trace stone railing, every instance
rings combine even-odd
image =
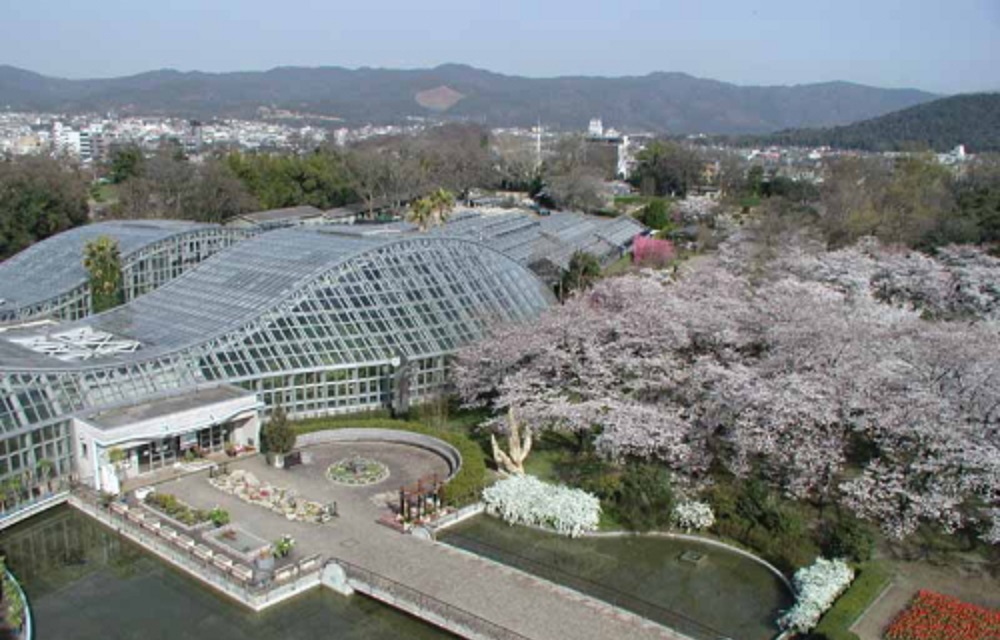
[[[42,495],[21,501],[7,509],[0,510],[0,530],[13,525],[66,501],[70,485],[69,479],[59,478],[52,482],[52,488],[48,490]]]
[[[485,504],[481,502],[477,502],[440,517],[432,520],[427,527],[434,538],[438,533],[447,528],[466,520],[481,514],[485,512]]]
[[[437,438],[419,433],[401,430],[373,428],[337,428],[311,432],[297,436],[297,447],[305,447],[322,444],[358,442],[379,442],[408,445],[423,449],[438,455],[448,464],[449,470],[446,480],[450,480],[460,470],[462,463],[462,456],[455,447]]]
[[[322,566],[317,557],[307,558],[287,567],[282,567],[284,578],[255,583],[248,568],[230,563],[216,562],[216,554],[205,555],[206,546],[184,535],[165,536],[160,532],[130,517],[131,512],[103,507],[97,493],[79,486],[70,494],[69,504],[117,532],[153,554],[227,596],[255,611],[259,611],[319,585]]]
[[[34,636],[32,614],[29,601],[20,584],[14,575],[5,567],[3,567],[4,574],[3,579],[13,585],[16,593],[14,597],[19,598],[22,608],[22,622],[19,629],[13,631],[13,637],[17,640],[33,640]],[[5,612],[8,603],[4,602]]]
[[[595,599],[626,615],[632,615],[668,628],[678,636],[698,640],[726,640],[726,633],[675,610],[635,596],[603,583],[595,581],[568,571],[556,564],[551,564],[503,549],[487,542],[466,537],[458,533],[450,533],[450,539],[462,541],[460,545],[449,545],[453,550],[487,562],[502,564],[512,570],[521,572],[552,584],[553,588],[563,590],[580,599]],[[502,561],[492,559],[513,555],[514,561]]]
[[[466,638],[477,640],[528,640],[526,637],[508,628],[454,605],[448,603],[387,577],[344,560],[334,559],[328,561],[340,565],[353,589]]]

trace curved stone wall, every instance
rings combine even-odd
[[[785,585],[791,593],[795,593],[794,587],[788,578],[775,566],[763,558],[751,552],[719,540],[700,535],[658,531],[639,533],[627,531],[610,531],[606,532],[585,532],[584,537],[615,537],[638,536],[648,536],[672,538],[695,542],[723,549],[749,559],[765,567]]]
[[[305,447],[323,444],[360,442],[391,443],[417,447],[432,452],[446,461],[449,471],[446,481],[452,479],[462,467],[462,457],[458,450],[451,445],[435,437],[409,431],[374,428],[342,428],[317,431],[299,435],[296,442],[298,447]]]
[[[34,636],[32,614],[29,602],[26,595],[17,579],[10,570],[4,567],[4,579],[9,581],[13,584],[20,599],[23,605],[23,623],[20,629],[20,635],[15,631],[13,637],[19,640],[34,640]],[[7,603],[4,603],[5,608]]]

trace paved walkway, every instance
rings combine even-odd
[[[658,638],[681,639],[685,636],[594,599],[514,569],[444,545],[401,534],[374,522],[383,511],[376,503],[379,494],[398,490],[398,481],[419,475],[427,464],[432,471],[434,460],[423,458],[427,453],[417,450],[401,457],[396,453],[377,456],[388,463],[393,476],[376,487],[355,489],[338,486],[323,477],[327,459],[339,458],[350,447],[321,445],[310,449],[317,463],[287,471],[268,468],[260,456],[229,465],[253,472],[259,479],[277,486],[297,488],[301,497],[323,503],[337,501],[340,517],[324,525],[288,521],[274,513],[217,490],[208,483],[205,474],[192,475],[158,485],[158,489],[177,495],[194,506],[208,508],[218,505],[230,512],[233,522],[252,533],[273,540],[286,533],[295,537],[302,555],[319,554],[353,563],[532,639],[608,640]]]
[[[881,640],[884,631],[898,614],[906,608],[920,589],[927,589],[956,597],[964,601],[989,608],[1000,609],[1000,580],[989,576],[983,567],[955,564],[937,567],[924,562],[894,561],[892,565],[894,576],[892,584],[851,629],[863,640]]]

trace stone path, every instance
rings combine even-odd
[[[259,457],[236,462],[233,466],[249,470],[260,479],[280,487],[293,486],[302,497],[324,503],[337,500],[340,517],[322,525],[289,521],[263,508],[246,503],[209,485],[205,474],[192,475],[159,485],[158,490],[174,493],[195,507],[210,508],[217,505],[229,511],[235,524],[252,533],[273,541],[286,533],[296,538],[300,552],[345,560],[532,639],[571,638],[575,640],[597,640],[658,638],[681,639],[685,636],[594,599],[514,569],[444,545],[400,534],[375,522],[382,511],[371,501],[375,488],[359,491],[336,485],[322,476],[326,466],[318,464],[287,471],[268,468]],[[398,478],[412,474],[413,470],[392,468],[394,476]],[[389,491],[399,488],[388,480],[376,490]],[[392,467],[404,464],[394,458]],[[337,455],[345,450],[340,444]]]

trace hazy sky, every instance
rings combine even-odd
[[[742,84],[783,84],[846,80],[882,86],[913,87],[948,93],[978,90],[1000,90],[1000,0],[604,0],[497,0],[491,1],[343,0],[0,0],[0,62],[63,77],[107,77],[163,68],[210,71],[259,70],[281,65],[415,68],[456,61],[504,73],[534,76],[571,75],[636,75],[658,70],[675,71]]]

